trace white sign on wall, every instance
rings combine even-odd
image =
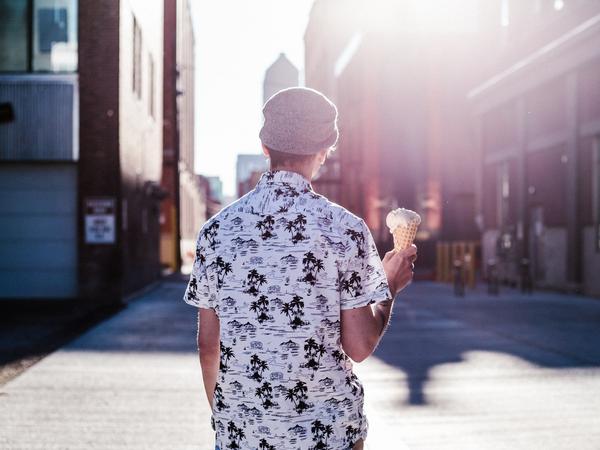
[[[85,201],[85,244],[115,244],[115,199],[108,197],[106,198],[87,198]]]

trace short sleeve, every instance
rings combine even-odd
[[[387,300],[392,298],[383,266],[373,238],[364,220],[360,219],[357,225],[345,226],[343,230],[344,234],[347,239],[344,263],[339,274],[339,287],[341,299],[341,309],[352,309]]]
[[[210,285],[205,264],[206,262],[205,248],[202,244],[201,234],[197,240],[196,253],[189,281],[183,298],[185,302],[193,306],[204,308],[210,308],[215,309],[215,304],[216,294]]]

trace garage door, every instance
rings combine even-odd
[[[76,168],[75,164],[0,164],[0,298],[69,298],[77,296],[77,257],[76,200],[77,185]]]

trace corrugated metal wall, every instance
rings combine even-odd
[[[78,159],[78,89],[77,75],[0,75],[0,103],[11,103],[14,112],[15,120],[7,123],[0,123],[0,160],[9,160],[13,161],[32,160],[72,161]]]

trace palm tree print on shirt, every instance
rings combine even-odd
[[[363,233],[352,229],[351,228],[347,228],[344,234],[349,235],[351,240],[357,244],[357,257],[362,258],[366,256],[366,253],[364,249],[365,239]]]
[[[340,351],[338,350],[334,350],[332,353],[332,355],[336,363],[339,364],[344,360],[346,359],[346,355]]]
[[[266,240],[274,236],[273,232],[275,223],[274,217],[271,215],[267,215],[263,220],[256,223],[256,227],[261,231],[261,239]]]
[[[250,309],[251,311],[256,313],[258,322],[262,323],[273,318],[273,317],[268,314],[269,308],[269,301],[266,295],[261,295],[258,300],[251,302]]]
[[[298,214],[296,218],[287,222],[285,229],[292,234],[292,243],[296,244],[307,239],[302,233],[306,231],[305,228],[307,222],[306,217],[302,214]]]
[[[348,448],[352,448],[355,444],[360,430],[351,426],[352,425],[348,425],[346,428],[346,434],[345,432],[346,439],[345,441],[348,447]]]
[[[255,389],[255,396],[259,398],[262,402],[262,406],[267,410],[272,407],[277,405],[272,401],[273,397],[272,392],[273,390],[271,384],[268,382],[263,382],[263,384]]]
[[[314,405],[307,403],[308,398],[307,394],[308,390],[305,382],[298,380],[293,388],[287,389],[285,395],[285,399],[293,402],[295,411],[299,414],[303,413],[306,410]]]
[[[206,259],[206,258],[203,252],[205,248],[198,246],[196,248],[196,258],[203,264],[205,263]]]
[[[256,269],[251,269],[247,276],[247,283],[249,286],[244,292],[254,296],[257,296],[259,293],[259,287],[267,282],[265,275],[259,273]]]
[[[219,226],[219,222],[220,221],[216,220],[208,226],[203,232],[203,236],[205,237],[208,242],[209,246],[212,250],[215,250],[216,246],[221,242],[216,239],[218,232]]]
[[[307,361],[304,365],[304,367],[309,368],[316,372],[319,369],[321,357],[326,353],[326,349],[323,343],[319,344],[311,337],[305,341],[304,349],[305,351],[305,358]],[[313,374],[310,379],[314,379],[314,372]]]
[[[217,256],[214,262],[207,267],[215,267],[217,274],[217,287],[220,288],[223,286],[225,276],[232,272],[232,265],[230,262],[226,262],[221,256]]]
[[[301,326],[309,324],[303,320],[304,313],[303,309],[304,307],[304,303],[301,296],[294,295],[292,299],[289,303],[283,303],[280,309],[281,313],[282,313],[288,317],[290,325],[294,330]]]
[[[250,369],[253,373],[249,377],[259,382],[263,380],[263,375],[264,371],[268,369],[268,365],[266,361],[260,359],[257,354],[253,354],[250,359]]]
[[[357,395],[359,391],[358,382],[358,378],[353,372],[350,376],[346,376],[345,381],[347,386],[351,388],[352,392],[353,395]]]
[[[240,449],[241,447],[240,445],[242,440],[246,437],[244,432],[242,428],[238,428],[233,421],[229,421],[228,424],[227,430],[230,441],[225,448],[234,449]]]
[[[298,191],[292,186],[286,183],[282,183],[280,187],[276,188],[274,192],[275,192],[276,199],[278,199],[283,196],[284,198],[291,197],[297,197],[300,195]]]
[[[262,438],[261,439],[259,443],[259,450],[276,450],[276,447],[272,445],[270,445],[266,439]]]
[[[224,400],[224,397],[222,389],[218,382],[215,385],[214,395],[215,405],[214,405],[217,410],[220,411],[224,409],[228,409],[230,405],[226,405],[223,400]]]
[[[225,347],[222,341],[220,343],[220,365],[219,370],[226,374],[229,368],[228,363],[231,358],[236,358],[232,350],[232,347]]]
[[[362,289],[361,276],[356,271],[352,271],[352,272],[349,278],[342,278],[340,285],[341,290],[352,295],[354,297],[361,295]]]
[[[308,251],[310,252],[305,253],[302,261],[303,265],[303,271],[305,274],[305,276],[299,280],[305,282],[313,286],[316,284],[318,272],[324,269],[323,261],[315,257],[312,251]]]
[[[328,442],[329,437],[333,434],[333,428],[330,424],[326,425],[317,419],[311,423],[311,431],[313,435],[313,439],[316,443],[312,450],[324,450],[329,449]]]
[[[188,291],[187,295],[187,299],[190,301],[194,301],[197,295],[198,285],[197,279],[196,276],[192,274],[190,278]]]

